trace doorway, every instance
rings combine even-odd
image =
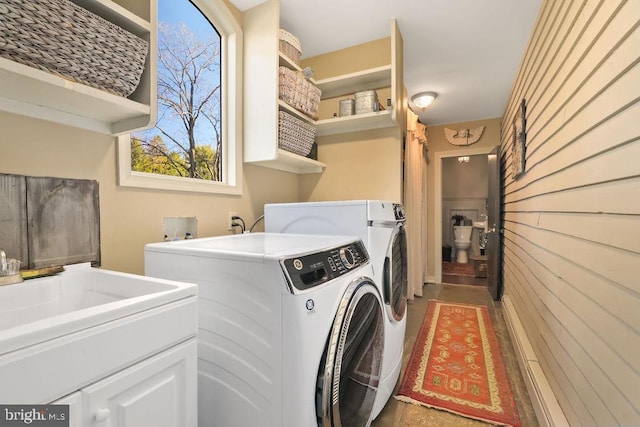
[[[466,148],[462,150],[454,150],[435,153],[434,175],[434,217],[435,225],[434,229],[435,251],[435,283],[443,283],[443,251],[439,249],[444,247],[443,243],[453,244],[453,231],[452,226],[449,233],[443,230],[442,224],[448,225],[451,224],[449,211],[452,209],[447,206],[447,218],[443,213],[447,200],[443,200],[443,187],[444,183],[443,174],[445,167],[445,160],[451,162],[453,158],[456,162],[458,157],[484,156],[486,159],[495,147],[479,147],[477,148]],[[482,207],[478,207],[478,201],[467,201],[461,202],[460,206],[452,206],[453,214],[458,214],[470,217],[471,221],[481,221],[480,213],[486,213],[486,201],[482,200]],[[477,241],[477,232],[472,235],[472,239]],[[487,187],[488,189],[488,179],[484,178]],[[470,259],[470,265],[473,266],[473,260]],[[479,252],[472,251],[472,253],[479,254]],[[479,251],[476,245],[475,251]],[[456,210],[462,210],[458,213]]]

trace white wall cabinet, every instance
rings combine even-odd
[[[313,81],[322,91],[322,99],[334,98],[364,90],[390,88],[392,108],[382,111],[343,117],[335,117],[315,121],[278,100],[278,66],[284,66],[300,71],[298,66],[279,53],[278,40],[280,7],[278,0],[270,0],[244,12],[243,18],[244,44],[244,161],[295,173],[322,173],[325,164],[278,149],[278,110],[284,110],[316,126],[316,135],[321,136],[402,125],[404,118],[403,93],[403,40],[396,21],[392,20],[388,63],[380,66],[351,73]]]
[[[278,0],[270,0],[244,12],[243,18],[244,40],[244,97],[243,101],[244,115],[244,162],[300,174],[322,172],[325,166],[323,163],[278,148],[278,112],[282,109],[299,118],[313,124],[314,121],[279,100],[278,93],[279,66],[286,66],[292,69],[301,70],[298,66],[279,53],[279,21],[280,9]]]
[[[109,93],[89,86],[71,81],[53,74],[0,57],[0,111],[10,112],[112,135],[117,135],[155,125],[157,110],[156,66],[155,61],[157,49],[157,8],[155,0],[120,0],[116,2],[109,0],[71,0],[75,3],[149,42],[149,49],[142,78],[136,91],[127,98]]]

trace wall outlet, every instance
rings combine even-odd
[[[228,212],[228,217],[227,222],[228,226],[227,230],[229,231],[233,231],[233,224],[234,220],[232,218],[238,214],[235,212]]]

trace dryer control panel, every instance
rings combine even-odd
[[[402,221],[406,220],[404,209],[402,204],[395,203],[394,202],[393,207],[394,214],[396,221]]]
[[[339,277],[365,264],[369,261],[369,256],[361,240],[357,240],[350,244],[324,251],[300,256],[293,258],[283,259],[282,264],[292,292],[296,289],[301,290],[309,289]]]

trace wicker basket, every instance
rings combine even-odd
[[[300,60],[302,48],[300,43],[298,39],[290,33],[280,28],[279,35],[279,49],[281,53],[287,57],[293,62],[300,67]]]
[[[299,119],[283,111],[279,111],[278,140],[278,148],[303,156],[309,156],[315,139],[316,130],[314,126]]]
[[[321,90],[307,80],[301,72],[294,71],[282,66],[279,69],[279,98],[294,108],[302,112],[312,118],[316,118],[321,95]]]
[[[122,96],[129,96],[138,86],[144,67],[145,58],[148,51],[148,43],[116,25],[67,0],[40,0],[36,1],[14,0],[1,0],[0,5],[0,56],[65,78]]]

